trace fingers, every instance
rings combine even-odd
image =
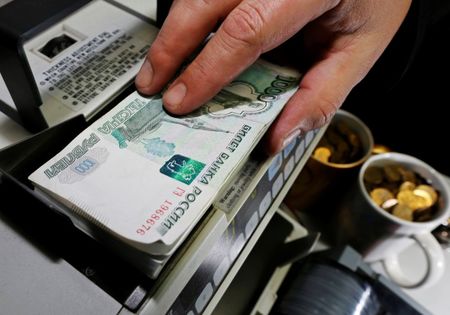
[[[137,78],[136,85],[142,93],[153,93],[159,91],[174,74],[185,58],[191,54],[221,19],[225,18],[215,35],[186,69],[170,86],[163,99],[166,107],[175,114],[186,114],[210,99],[225,85],[258,58],[260,54],[279,45],[309,23],[308,33],[318,39],[310,47],[324,47],[324,55],[306,74],[297,93],[291,99],[270,131],[268,139],[270,152],[279,151],[291,136],[303,131],[318,127],[326,123],[342,103],[350,91],[365,75],[387,45],[403,19],[411,0],[392,1],[316,0],[227,0],[221,1],[203,0],[177,0],[164,26],[149,52],[147,60]]]
[[[312,42],[321,42],[320,33],[324,34],[323,38],[329,43],[326,47],[322,58],[305,74],[298,91],[290,100],[267,134],[266,141],[266,149],[270,155],[279,151],[297,135],[322,126],[330,120],[355,85],[365,76],[384,50],[400,26],[409,9],[411,0],[403,0],[396,2],[389,1],[361,2],[356,3],[371,8],[365,11],[361,8],[353,9],[351,15],[344,12],[335,12],[330,16],[321,17],[311,30]],[[339,14],[341,21],[330,28],[329,19],[339,18]],[[326,31],[332,31],[332,36],[327,36]],[[363,12],[370,14],[363,18]],[[343,8],[338,7],[337,11]]]
[[[136,78],[135,84],[137,88],[141,93],[148,94],[159,92],[168,81],[175,73],[182,63],[200,44],[214,28],[220,19],[227,14],[240,0],[218,1],[211,1],[205,0],[199,1],[181,0],[175,1],[166,20],[157,37],[150,49],[142,67]]]
[[[186,114],[210,99],[223,87],[258,58],[260,54],[278,45],[293,35],[309,21],[330,8],[326,5],[331,1],[303,0],[304,1],[291,0],[267,1],[263,0],[245,0],[230,12],[216,33],[186,70],[175,80],[164,96],[163,100],[167,109],[176,114]]]
[[[376,1],[368,12],[373,12],[367,22],[359,30],[348,32],[347,26],[356,20],[350,17],[350,22],[341,24],[347,27],[347,32],[339,31],[326,49],[321,60],[308,70],[304,77],[296,94],[292,97],[268,132],[266,139],[266,149],[270,155],[279,151],[296,136],[309,130],[320,127],[327,123],[342,104],[353,87],[365,76],[387,46],[409,10],[411,0],[403,0],[398,2],[386,1]],[[320,36],[316,31],[324,29],[317,27],[311,35],[316,39]],[[344,13],[344,22],[347,15]],[[356,10],[359,15],[361,10]]]
[[[306,73],[301,82],[298,90],[290,99],[277,119],[271,127],[266,138],[266,148],[269,154],[274,154],[278,152],[291,141],[295,137],[308,131],[325,125],[333,116],[337,110],[342,104],[351,90],[365,75],[368,71],[371,65],[366,62],[366,52],[344,50],[330,54],[324,59],[316,64]]]

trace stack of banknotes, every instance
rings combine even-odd
[[[294,70],[277,66],[259,59],[211,100],[189,115],[176,117],[164,110],[161,95],[144,97],[135,92],[130,95],[81,133],[63,150],[29,176],[36,189],[56,200],[66,208],[74,222],[87,233],[95,237],[88,226],[94,226],[127,246],[152,257],[169,257],[185,238],[219,195],[223,187],[239,170],[256,144],[298,87],[300,74]]]

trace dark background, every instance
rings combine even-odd
[[[352,112],[363,120],[373,132],[375,143],[385,144],[393,150],[409,154],[423,160],[441,172],[450,175],[450,159],[447,153],[450,131],[450,116],[447,112],[450,107],[450,79],[450,51],[449,47],[450,31],[450,1],[441,1],[413,0],[413,6],[400,30],[383,55],[369,74],[352,92],[342,108]]]

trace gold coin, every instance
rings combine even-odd
[[[379,154],[384,153],[391,152],[391,149],[389,147],[379,144],[375,144],[372,150],[372,154]]]
[[[398,200],[394,198],[390,199],[389,199],[382,203],[381,207],[386,210],[391,210],[391,208],[392,208],[398,204]]]
[[[399,190],[402,191],[406,190],[413,191],[416,187],[416,186],[413,182],[407,181],[404,182],[400,185]]]
[[[344,141],[344,140],[337,130],[335,126],[330,126],[327,130],[325,136],[329,143],[335,147],[337,147],[339,144],[340,143]]]
[[[412,191],[406,190],[402,191],[400,191],[397,195],[397,199],[400,204],[403,204],[407,206],[413,210],[423,209],[429,207],[429,201],[425,198],[421,196],[417,195]]]
[[[330,160],[334,163],[343,164],[350,163],[349,158],[350,148],[349,144],[342,139],[340,140],[343,140],[339,142],[336,148],[336,152],[335,153],[331,158]]]
[[[357,134],[345,123],[341,122],[335,122],[329,126],[325,134],[322,138],[319,144],[320,147],[326,146],[323,144],[328,144],[332,149],[332,153],[327,162],[338,164],[346,164],[351,163],[359,159],[361,155],[362,146],[361,141]]]
[[[383,173],[381,168],[375,167],[370,167],[368,168],[367,168],[364,174],[364,181],[365,181],[371,184],[381,184],[383,181]]]
[[[343,135],[349,136],[352,132],[352,130],[346,123],[340,122],[336,124],[336,130]]]
[[[404,204],[398,203],[394,208],[392,214],[397,217],[408,221],[413,221],[413,210],[406,205]]]
[[[421,196],[428,195],[431,200],[431,205],[435,204],[437,202],[438,198],[438,194],[436,190],[431,186],[429,185],[418,185],[414,191],[415,193],[416,194]]]
[[[390,182],[397,182],[401,180],[401,174],[399,171],[397,166],[392,165],[388,165],[383,167],[384,172],[386,179]]]
[[[413,183],[417,183],[417,178],[414,172],[406,169],[401,166],[398,167],[398,172],[401,174],[403,182],[404,181],[408,181]]]
[[[328,162],[331,155],[331,151],[329,148],[323,147],[319,147],[315,149],[314,154],[314,158],[324,163],[326,163]]]
[[[348,136],[348,140],[351,145],[356,148],[359,148],[361,144],[360,139],[356,133],[350,133]]]
[[[373,201],[379,206],[380,206],[385,202],[390,199],[393,199],[394,197],[392,193],[388,190],[384,188],[374,188],[370,193],[370,195]]]
[[[426,208],[431,207],[433,205],[433,201],[431,196],[427,191],[421,190],[414,190],[413,192],[416,196],[420,196],[421,197],[425,200],[426,200]]]
[[[356,161],[356,160],[360,158],[361,153],[360,152],[362,151],[360,138],[359,137],[356,133],[352,133],[348,135],[348,140],[350,144],[350,162]]]

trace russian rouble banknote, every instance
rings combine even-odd
[[[205,213],[223,186],[238,170],[274,119],[298,87],[300,74],[291,69],[284,68],[259,60],[245,71],[235,80],[218,93],[214,98],[189,115],[180,117],[173,116],[164,110],[161,95],[144,97],[135,92],[127,97],[110,111],[92,124],[78,136],[63,150],[28,177],[37,188],[57,199],[70,209],[73,216],[97,226],[137,249],[156,255],[166,255]]]

